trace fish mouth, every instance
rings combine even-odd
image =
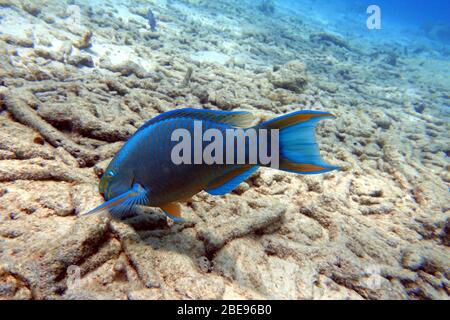
[[[103,195],[105,199],[110,195],[112,181],[115,176],[116,176],[116,172],[111,169],[108,169],[103,175],[100,180],[98,188],[99,192],[99,193]]]
[[[100,194],[102,194],[105,198],[105,194],[108,187],[108,185],[107,181],[104,181],[104,179],[102,179],[99,184],[99,185],[98,189]]]

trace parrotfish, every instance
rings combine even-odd
[[[147,20],[152,32],[156,32],[156,20],[154,15],[151,9],[148,9],[147,16]]]
[[[179,203],[202,191],[215,195],[223,195],[231,192],[242,182],[251,176],[260,166],[274,167],[287,172],[302,174],[315,174],[327,172],[338,168],[323,161],[315,138],[315,128],[318,120],[335,117],[328,112],[314,111],[298,111],[255,125],[253,114],[243,111],[231,112],[185,108],[163,113],[148,121],[136,131],[113,158],[100,180],[99,189],[106,202],[85,214],[107,211],[117,217],[125,217],[137,206],[159,207],[171,219],[177,222],[183,221]],[[188,137],[194,138],[188,142]]]

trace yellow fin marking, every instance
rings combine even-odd
[[[179,203],[175,202],[171,202],[160,206],[161,209],[171,215],[177,218],[181,218],[181,208]]]

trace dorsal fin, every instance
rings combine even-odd
[[[282,129],[297,124],[309,122],[310,125],[314,125],[318,120],[325,118],[336,117],[332,114],[327,112],[306,110],[302,110],[278,117],[262,123],[258,126],[271,129]]]
[[[244,128],[251,126],[255,118],[251,113],[244,111],[229,111],[207,110],[203,109],[183,108],[165,112],[153,118],[148,121],[137,130],[137,132],[142,130],[158,122],[173,118],[189,118],[197,120],[206,120],[221,123],[227,124],[233,127],[237,127]]]

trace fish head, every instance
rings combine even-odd
[[[129,190],[129,189],[133,183],[133,177],[125,171],[119,170],[111,166],[107,168],[107,169],[103,175],[100,180],[99,187],[99,192],[103,195],[106,200],[108,200],[121,194]]]
[[[99,187],[99,192],[103,195],[105,199],[108,198],[108,192],[109,194],[111,190],[111,186],[116,179],[115,179],[117,174],[116,173],[113,169],[108,168],[102,176],[100,180]]]

